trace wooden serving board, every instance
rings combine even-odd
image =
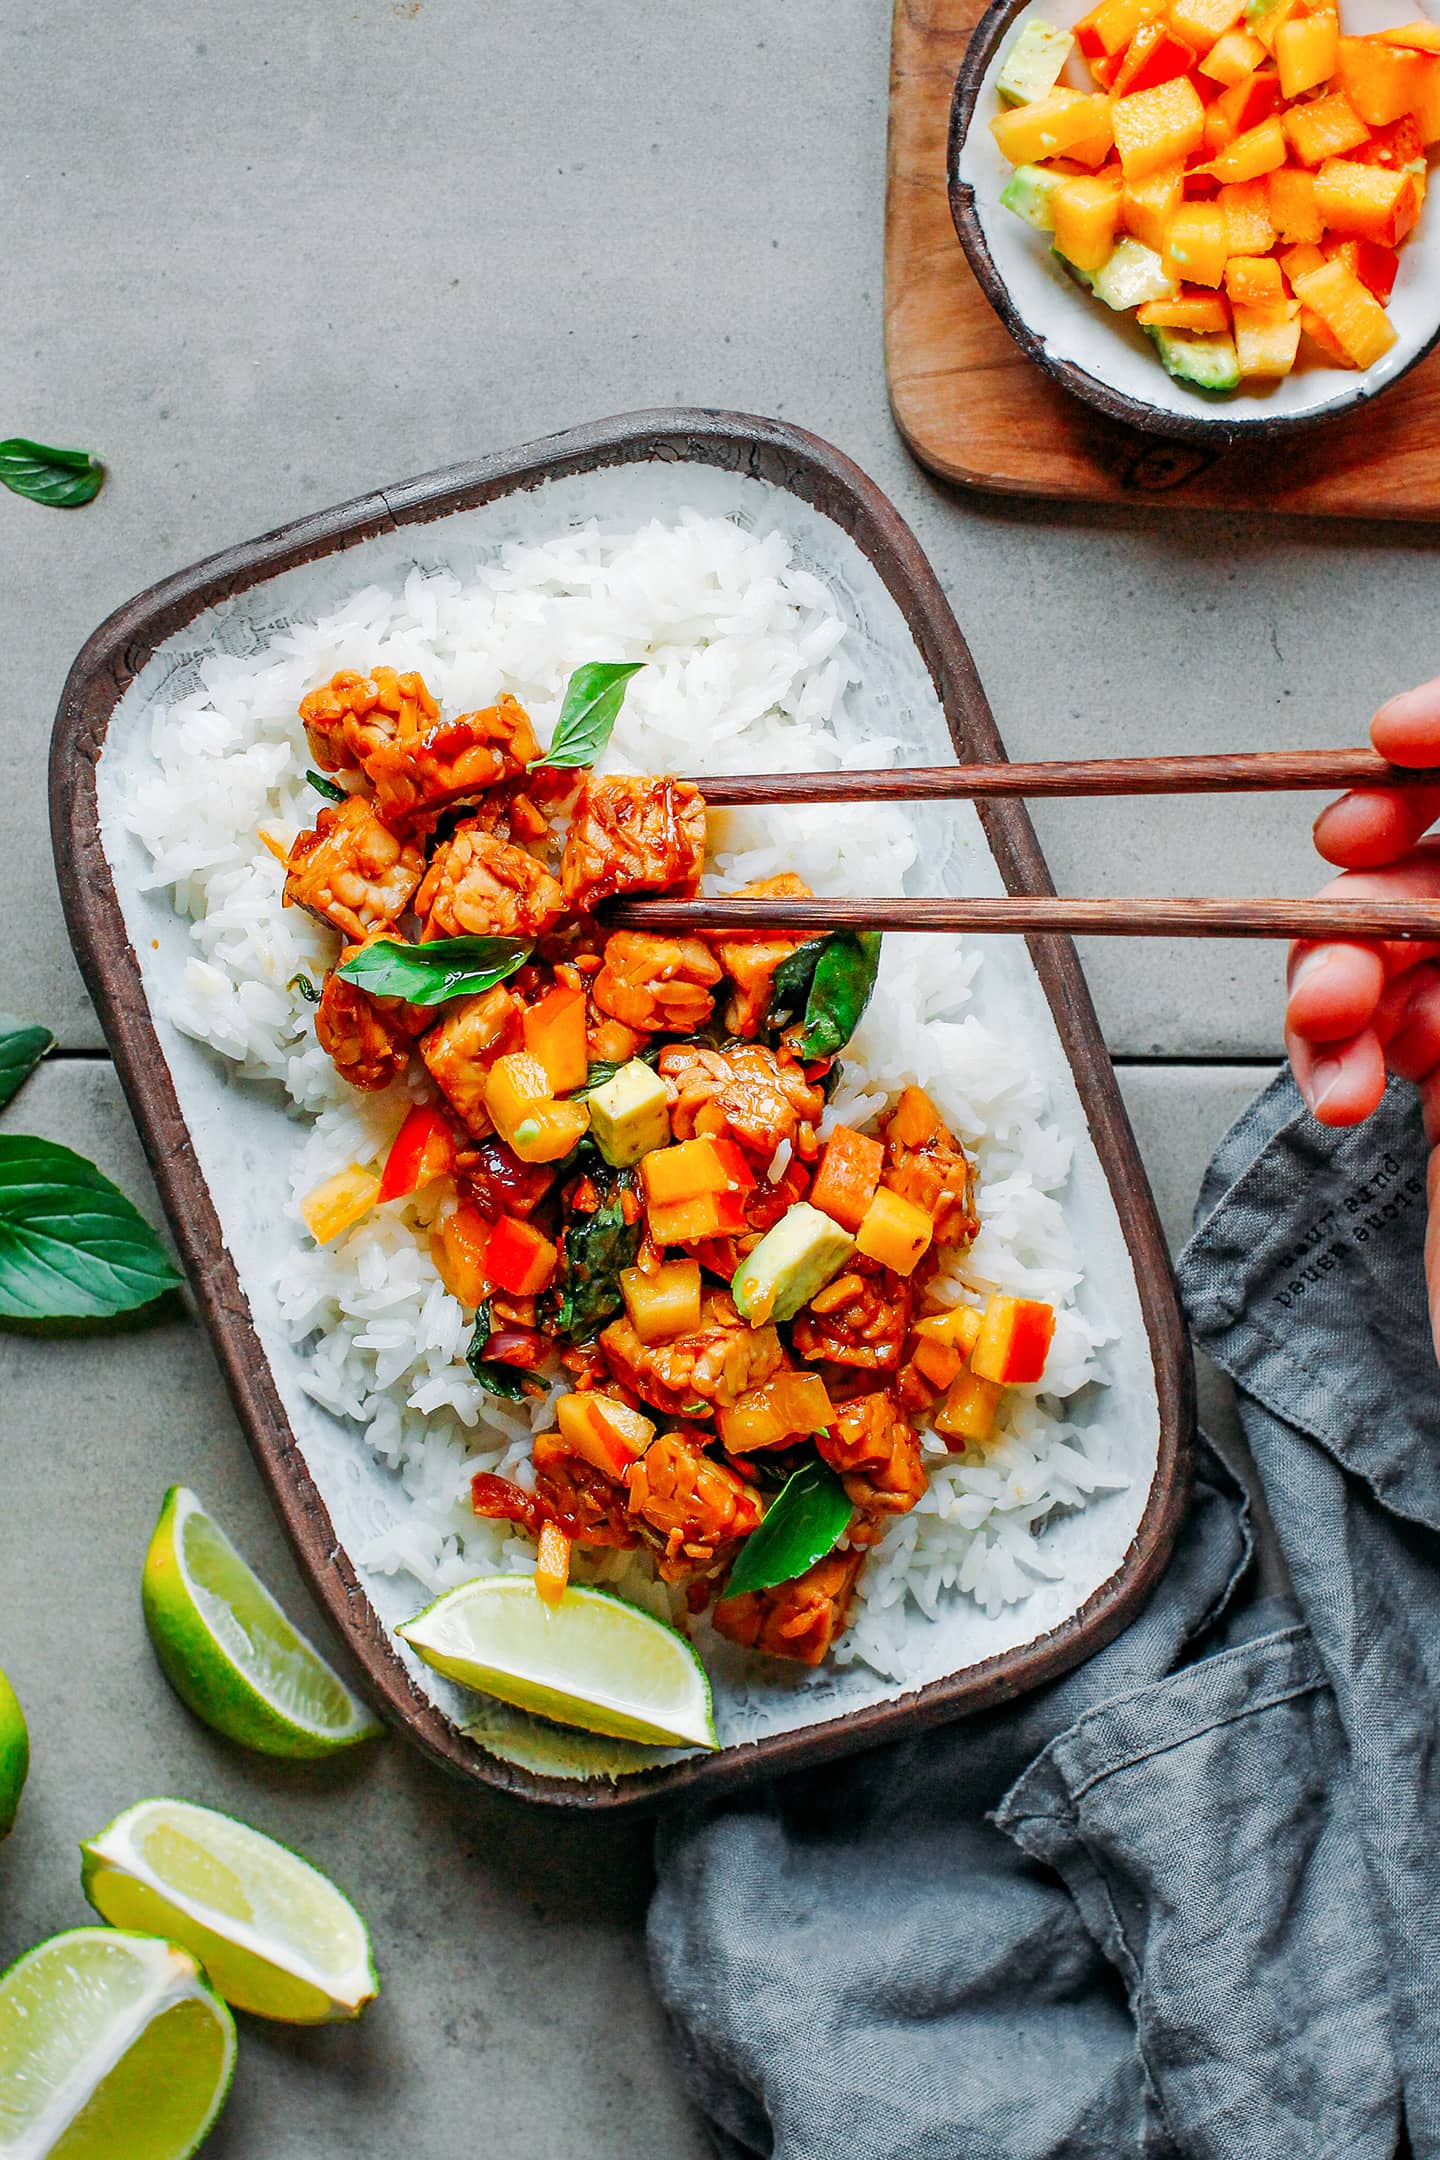
[[[915,456],[944,479],[991,491],[1107,502],[1162,502],[1193,507],[1280,511],[1298,514],[1417,519],[1440,518],[1440,349],[1371,403],[1301,434],[1232,446],[1167,441],[1112,422],[1062,389],[1020,351],[981,291],[956,239],[947,195],[946,142],[953,80],[985,0],[894,0],[885,243],[885,323],[887,374],[896,422]]]

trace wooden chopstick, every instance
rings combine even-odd
[[[1076,898],[1043,894],[988,898],[770,899],[717,897],[636,899],[609,903],[600,912],[606,928],[681,934],[702,930],[735,933],[763,931],[806,937],[848,928],[903,931],[1253,938],[1440,940],[1440,900],[1407,901],[1180,898]]]
[[[904,800],[937,800],[1015,797],[1082,797],[1343,789],[1351,787],[1440,787],[1440,769],[1396,768],[1365,748],[1160,757],[956,765],[927,768],[841,771],[824,773],[694,776],[690,781],[713,807]]]

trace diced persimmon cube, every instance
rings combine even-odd
[[[1164,248],[1166,227],[1183,202],[1183,168],[1177,164],[1164,167],[1135,181],[1124,183],[1121,201],[1122,221],[1129,232],[1158,255]]]
[[[902,1276],[909,1276],[929,1247],[933,1236],[933,1219],[925,1210],[887,1187],[882,1187],[876,1192],[856,1237],[856,1250],[865,1257],[873,1259]]]
[[[1173,34],[1161,21],[1143,23],[1129,45],[1110,86],[1113,95],[1119,97],[1157,86],[1189,72],[1194,63],[1194,52],[1186,42]]]
[[[1137,322],[1143,326],[1180,329],[1200,334],[1225,334],[1231,328],[1228,303],[1220,293],[1183,289],[1174,299],[1143,303],[1136,311]]]
[[[1328,258],[1319,246],[1311,242],[1301,242],[1285,250],[1280,257],[1282,271],[1293,287],[1296,279],[1311,270],[1323,267]]]
[[[1199,73],[1227,88],[1243,81],[1265,58],[1265,48],[1251,32],[1240,27],[1226,32],[1199,64]]]
[[[969,1364],[972,1374],[1002,1384],[1034,1384],[1041,1381],[1055,1326],[1055,1311],[1048,1303],[992,1294],[982,1317],[982,1328]]]
[[[1399,268],[1399,255],[1395,249],[1365,238],[1328,241],[1325,251],[1328,258],[1341,260],[1382,305],[1386,305],[1392,295]]]
[[[1412,109],[1422,143],[1427,146],[1440,142],[1440,58],[1429,62],[1420,94]]]
[[[1291,306],[1280,264],[1273,256],[1233,258],[1226,266],[1225,293],[1237,312],[1243,308],[1252,312],[1284,313]]]
[[[1177,281],[1215,288],[1220,287],[1231,251],[1226,216],[1218,203],[1185,203],[1170,222],[1162,255],[1163,273]]]
[[[932,1341],[957,1350],[964,1357],[968,1357],[979,1335],[982,1317],[980,1310],[970,1306],[958,1306],[940,1314],[928,1316],[917,1322],[914,1331],[918,1338]]]
[[[1292,372],[1297,358],[1301,329],[1298,306],[1292,316],[1285,316],[1270,308],[1256,310],[1237,304],[1233,311],[1237,363],[1242,377],[1272,379],[1282,378]]]
[[[1092,61],[1101,56],[1118,58],[1124,54],[1143,22],[1165,14],[1165,0],[1102,0],[1100,4],[1076,24],[1074,32],[1082,53]]]
[[[1251,182],[1285,165],[1288,154],[1286,138],[1279,118],[1272,116],[1236,139],[1212,159],[1211,170],[1222,184]]]
[[[1274,69],[1267,66],[1254,71],[1239,83],[1222,92],[1212,112],[1221,111],[1232,124],[1232,139],[1245,134],[1273,116],[1280,101],[1279,79]]]
[[[954,1381],[934,1419],[935,1428],[948,1440],[960,1443],[986,1441],[992,1436],[1003,1391],[999,1384],[965,1370]]]
[[[884,1149],[881,1142],[848,1126],[837,1126],[827,1139],[809,1195],[808,1202],[852,1233],[858,1230],[878,1186],[884,1165]]]
[[[317,1244],[327,1244],[364,1217],[375,1204],[380,1190],[381,1177],[358,1165],[353,1165],[333,1175],[311,1190],[300,1203],[300,1213],[307,1229]]]
[[[1244,0],[1174,0],[1169,13],[1172,28],[1199,53],[1207,53],[1221,36],[1234,27],[1244,13]]]
[[[1423,167],[1425,147],[1415,113],[1407,113],[1400,120],[1372,133],[1370,140],[1351,153],[1355,162],[1380,165],[1396,171],[1407,170],[1418,161]]]
[[[1336,71],[1339,83],[1359,116],[1371,126],[1382,126],[1415,109],[1423,91],[1428,61],[1423,54],[1407,51],[1363,37],[1339,38]]]
[[[1440,56],[1440,23],[1416,21],[1406,25],[1373,33],[1376,42],[1418,51],[1430,55]]]
[[[1343,236],[1367,237],[1385,246],[1397,246],[1417,220],[1420,205],[1410,175],[1342,159],[1326,160],[1316,177],[1316,207],[1330,230]]]
[[[1269,7],[1249,25],[1266,50],[1273,54],[1280,29],[1289,21],[1304,16],[1309,11],[1305,0],[1278,0],[1278,4]]]
[[[732,1181],[713,1139],[702,1136],[662,1149],[653,1150],[643,1158],[640,1167],[647,1205],[667,1206],[687,1201],[705,1193],[724,1191]]]
[[[1083,143],[1109,124],[1109,101],[1102,93],[1084,94],[1059,86],[1042,98],[994,115],[990,124],[998,148],[1013,165],[1029,164],[1069,153],[1075,143]]]
[[[1066,160],[1095,172],[1113,157],[1114,141],[1111,103],[1107,97],[1098,101],[1099,120],[1095,132],[1071,143]]]
[[[1292,19],[1282,24],[1276,34],[1274,49],[1282,95],[1289,100],[1328,81],[1336,69],[1339,38],[1339,16],[1326,11]]]
[[[646,1217],[652,1241],[657,1245],[700,1242],[708,1239],[737,1236],[746,1229],[745,1194],[736,1190],[703,1192],[688,1200],[669,1203],[647,1203]]]
[[[1270,220],[1267,185],[1263,178],[1246,182],[1222,185],[1217,202],[1226,225],[1229,256],[1268,254],[1274,244],[1274,230]]]
[[[619,1284],[631,1324],[643,1342],[661,1341],[696,1331],[701,1323],[701,1279],[699,1263],[693,1259],[678,1259],[647,1270],[634,1267],[620,1271]]]
[[[1300,318],[1302,333],[1313,342],[1330,364],[1350,370],[1354,370],[1355,364],[1322,320],[1302,304]]]
[[[1302,304],[1329,332],[1350,363],[1362,370],[1375,364],[1396,342],[1396,332],[1383,308],[1343,261],[1328,261],[1323,268],[1301,275],[1294,288]]]
[[[1343,91],[1337,91],[1312,102],[1288,107],[1282,117],[1282,123],[1295,155],[1303,165],[1314,167],[1330,157],[1339,156],[1369,140],[1369,129]]]
[[[944,1391],[950,1386],[965,1368],[965,1356],[957,1349],[927,1338],[921,1338],[914,1346],[910,1363],[936,1389]]]
[[[1113,251],[1121,207],[1121,192],[1119,176],[1079,175],[1062,181],[1050,196],[1054,247],[1080,270],[1097,271]]]
[[[1238,132],[1222,98],[1206,110],[1203,146],[1206,156],[1213,159],[1230,146]]]
[[[525,1009],[521,1020],[525,1049],[545,1067],[553,1094],[560,1095],[585,1086],[588,1074],[586,1030],[586,996],[583,990],[558,985],[534,1005]]]
[[[1203,145],[1205,108],[1189,77],[1183,77],[1115,101],[1112,112],[1115,142],[1127,182],[1182,161]]]
[[[1271,173],[1267,180],[1267,195],[1270,220],[1282,241],[1317,243],[1324,232],[1324,222],[1317,207],[1314,174],[1307,170],[1287,167]]]

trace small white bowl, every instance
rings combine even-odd
[[[995,143],[988,121],[1002,109],[995,86],[1013,35],[1033,16],[1068,29],[1089,9],[1090,0],[994,0],[975,30],[954,89],[948,151],[949,196],[956,231],[981,288],[1021,347],[1067,389],[1114,419],[1165,436],[1230,441],[1279,435],[1337,414],[1380,394],[1424,358],[1440,336],[1440,178],[1435,181],[1418,223],[1400,250],[1400,270],[1388,311],[1398,339],[1381,361],[1362,373],[1320,364],[1307,340],[1296,372],[1281,380],[1213,400],[1170,378],[1131,313],[1112,313],[1073,280],[1054,255],[1047,238],[1001,205],[1000,195],[1013,170]],[[1415,0],[1341,0],[1346,32],[1362,35],[1437,12]],[[1064,80],[1092,89],[1087,72],[1072,61]]]

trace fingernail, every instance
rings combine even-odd
[[[1292,995],[1304,982],[1315,977],[1333,962],[1333,954],[1328,948],[1318,947],[1306,953],[1293,967],[1289,982],[1289,989]]]
[[[1311,1109],[1318,1113],[1342,1078],[1344,1069],[1342,1061],[1335,1058],[1327,1058],[1317,1062],[1312,1071],[1306,1093]]]

